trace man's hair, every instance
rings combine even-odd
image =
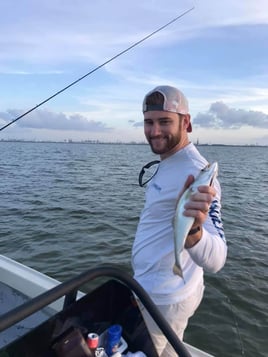
[[[149,105],[159,105],[163,106],[164,101],[164,97],[160,92],[156,91],[146,97],[146,104]]]

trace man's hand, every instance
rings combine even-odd
[[[200,227],[200,230],[193,234],[188,236],[185,243],[185,248],[190,248],[194,246],[201,239],[202,235],[202,226],[207,218],[208,211],[210,206],[213,199],[216,194],[216,190],[211,186],[199,186],[197,192],[193,193],[190,197],[189,201],[185,204],[184,209],[185,207],[184,215],[190,217],[194,217],[195,220],[191,229],[195,228]],[[187,179],[184,186],[183,192],[194,182],[194,178],[191,174]]]

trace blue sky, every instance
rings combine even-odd
[[[202,0],[198,1],[178,0],[147,0],[132,2],[121,0],[100,0],[96,1],[82,0],[48,0],[44,1],[28,0],[1,1],[0,44],[0,123],[1,127],[21,114],[44,100],[177,16],[194,7],[189,13],[165,29],[86,78],[74,86],[7,128],[0,132],[0,139],[63,140],[98,140],[118,142],[144,141],[141,104],[145,93],[160,84],[174,85],[182,90],[188,98],[194,131],[189,138],[200,143],[247,144],[268,145],[268,0],[240,0],[232,1]]]

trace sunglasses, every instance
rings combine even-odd
[[[155,160],[153,161],[152,161],[143,166],[139,174],[139,179],[138,177],[139,185],[140,187],[144,187],[156,174],[157,173],[160,161],[159,160]]]

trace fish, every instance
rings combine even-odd
[[[175,215],[173,220],[174,236],[174,240],[175,262],[173,269],[173,273],[180,276],[185,282],[182,269],[181,259],[186,239],[195,219],[194,217],[186,217],[183,213],[185,209],[185,205],[189,200],[190,196],[194,193],[198,191],[198,187],[204,185],[211,186],[214,180],[218,173],[218,164],[219,163],[215,162],[204,167],[197,176],[194,181],[184,192],[178,201],[176,205]]]

